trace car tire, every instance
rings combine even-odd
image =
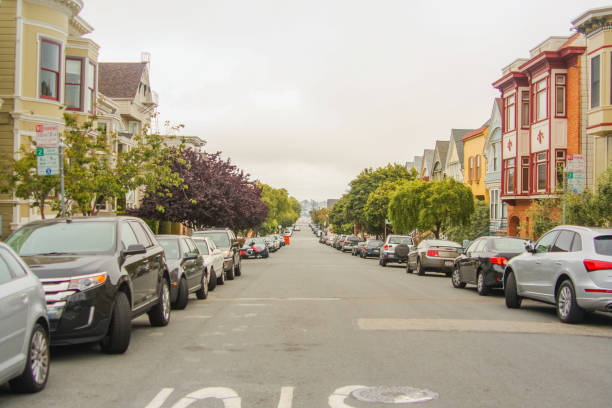
[[[235,275],[234,274],[234,263],[232,263],[232,266],[226,274],[226,280],[234,280]]]
[[[207,299],[208,295],[209,288],[207,276],[206,271],[202,274],[201,283],[201,288],[196,291],[195,293],[197,298],[201,300]]]
[[[217,284],[220,285],[224,285],[225,283],[226,273],[223,269],[220,275],[217,279]]]
[[[506,306],[509,308],[520,308],[522,300],[522,298],[518,295],[517,288],[516,280],[515,276],[513,272],[509,272],[505,280],[504,286],[505,300]]]
[[[209,291],[214,291],[215,288],[217,284],[217,281],[218,279],[214,270],[214,268],[211,268],[209,280]]]
[[[418,275],[421,276],[423,276],[425,273],[425,271],[421,263],[420,258],[417,258],[416,270]]]
[[[466,282],[461,281],[461,274],[459,268],[455,266],[451,275],[451,282],[454,288],[465,288],[466,284]]]
[[[480,270],[477,275],[477,293],[481,296],[486,296],[490,294],[490,288],[486,285],[484,273],[483,274]]]
[[[241,262],[240,260],[236,266],[235,265],[234,274],[236,276],[241,276],[242,274],[241,266]]]
[[[406,273],[411,273],[413,272],[410,266],[410,264],[409,260],[407,260],[406,265]]]
[[[571,281],[569,279],[562,282],[557,293],[557,314],[561,322],[566,323],[573,324],[582,322],[584,320],[585,312],[578,304],[576,300],[575,291],[574,287]]]
[[[381,266],[386,267],[387,263],[385,259],[384,261],[384,258],[381,258],[380,263]]]
[[[178,293],[177,298],[174,304],[172,305],[174,309],[182,310],[186,308],[188,301],[188,296],[189,294],[186,280],[183,276],[179,281],[178,288]]]
[[[24,370],[20,376],[9,381],[12,390],[16,392],[25,393],[33,393],[41,391],[45,386],[48,380],[50,365],[49,335],[41,324],[36,323],[33,328],[28,347],[28,351],[26,363]]]
[[[164,276],[161,283],[159,301],[148,313],[149,320],[151,325],[157,327],[162,327],[168,325],[170,318],[171,303],[170,300],[170,290],[168,282]]]
[[[121,354],[125,352],[129,346],[131,335],[131,309],[129,300],[125,292],[119,291],[116,296],[114,302],[108,331],[105,337],[101,340],[100,344],[103,352],[110,354]]]

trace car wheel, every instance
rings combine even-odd
[[[461,280],[461,276],[459,268],[455,266],[452,273],[451,278],[451,280],[453,287],[458,288],[464,288],[467,284]]]
[[[26,364],[23,373],[18,377],[13,379],[9,382],[12,389],[17,392],[30,393],[41,391],[45,386],[47,382],[50,366],[49,335],[42,325],[38,323],[34,325],[30,339]]]
[[[217,284],[220,285],[224,285],[226,276],[226,273],[223,269],[221,273],[221,274],[217,279]]]
[[[201,288],[195,292],[198,299],[202,300],[207,298],[209,289],[208,281],[206,271],[202,274],[201,284]]]
[[[386,261],[384,258],[381,258],[380,263],[381,266],[386,267],[387,262]]]
[[[100,343],[103,351],[109,354],[120,354],[125,352],[129,346],[131,334],[131,307],[127,296],[125,292],[119,291],[116,296],[112,311],[111,318],[107,334]]]
[[[477,279],[477,291],[480,296],[487,296],[490,292],[490,290],[488,286],[486,286],[484,273],[480,272],[478,272]]]
[[[418,275],[423,276],[425,273],[425,271],[421,263],[420,258],[417,258],[416,269]]]
[[[229,280],[233,280],[235,276],[234,273],[234,264],[232,261],[232,266],[226,274],[226,279]]]
[[[171,302],[170,301],[170,291],[168,281],[163,277],[161,284],[161,289],[158,303],[148,312],[149,321],[152,326],[160,327],[165,326],[169,323],[170,319]]]
[[[241,262],[240,260],[236,266],[235,265],[234,274],[236,276],[240,276],[242,275],[241,266]]]
[[[213,291],[215,288],[217,284],[217,281],[218,279],[214,270],[214,268],[211,268],[209,280],[209,291]]]
[[[504,288],[505,296],[505,303],[508,308],[520,308],[522,299],[519,295],[518,297],[516,279],[513,272],[509,272],[505,280]]]
[[[557,314],[562,323],[580,323],[584,318],[585,312],[577,303],[575,295],[575,291],[572,282],[569,280],[565,280],[561,284],[557,293]]]
[[[183,277],[179,280],[178,289],[178,293],[177,298],[175,302],[172,306],[176,309],[182,310],[186,308],[188,301],[188,291],[186,279]]]

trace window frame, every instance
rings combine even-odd
[[[567,117],[567,78],[566,74],[556,74],[555,77],[555,118],[563,118]],[[563,112],[560,114],[558,110],[559,106],[559,100],[558,100],[560,89],[563,94],[563,102],[562,104],[563,108]]]
[[[549,164],[548,155],[548,151],[541,151],[543,152],[534,153],[534,166],[535,170],[534,175],[534,191],[538,193],[546,192],[547,190],[549,180],[548,179],[548,162]],[[545,188],[541,189],[539,184],[540,178],[539,179],[541,166],[545,167],[544,168],[544,176],[545,174],[544,183],[544,187]]]
[[[596,55],[591,58],[590,63],[590,98],[589,105],[591,109],[600,107],[601,103],[601,60],[600,55]],[[595,62],[597,63],[597,76],[593,75]],[[596,94],[594,91],[596,85]]]
[[[67,66],[64,75],[64,86],[65,94],[64,99],[66,106],[66,110],[75,111],[84,111],[83,89],[84,69],[84,59],[79,57],[67,56],[66,59],[66,66],[68,65],[68,61],[78,61],[80,65],[80,83],[69,83],[67,78],[68,72]],[[70,85],[74,86],[77,85],[79,86],[79,107],[69,107],[67,104],[66,96],[68,93],[66,89]]]
[[[93,88],[90,87],[89,78],[89,71],[87,71],[86,79],[87,83],[87,94],[90,107],[88,111],[91,115],[95,113],[96,96],[97,92],[96,93],[97,87],[97,65],[89,60],[87,67],[93,67],[92,78],[93,84]]]
[[[555,190],[559,190],[560,186],[559,185],[559,165],[562,165],[561,178],[561,190],[565,190],[565,184],[564,186],[565,176],[565,167],[567,155],[565,149],[556,149],[555,152]]]
[[[516,130],[516,93],[515,93],[505,98],[505,104],[504,102],[505,111],[504,115],[505,128],[505,132],[508,132]]]
[[[61,94],[60,92],[61,88],[62,62],[63,62],[62,53],[62,43],[56,40],[45,37],[41,37],[39,40],[39,50],[38,54],[39,58],[38,67],[38,98],[43,99],[59,102],[61,99]],[[53,70],[42,66],[43,62],[43,44],[45,43],[51,44],[58,47],[58,71]],[[42,94],[41,83],[41,71],[53,72],[56,76],[56,98]]]
[[[530,125],[531,115],[531,96],[529,90],[525,91],[521,91],[521,129],[529,129]]]
[[[535,100],[534,107],[533,123],[537,123],[549,119],[548,86],[548,82],[549,78],[547,77],[538,81],[533,85],[534,89]],[[544,93],[545,95],[544,99],[545,105],[544,116],[542,117],[539,116],[540,108],[540,94]],[[544,85],[541,89],[539,88],[542,83]]]
[[[531,173],[530,168],[530,160],[529,156],[521,156],[521,193],[525,194],[530,192],[530,188],[531,182],[530,177]],[[526,178],[524,173],[526,169],[527,173]]]
[[[505,186],[504,187],[505,194],[512,194],[512,195],[516,194],[516,171],[515,173],[516,165],[516,158],[511,158],[504,160],[503,170]],[[509,189],[510,184],[512,184],[512,190]],[[512,174],[510,177],[510,170],[512,170]],[[512,183],[509,182],[511,179]]]

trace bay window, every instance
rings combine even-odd
[[[591,59],[591,104],[591,108],[599,107],[600,101],[600,56],[598,55]]]
[[[521,158],[521,192],[524,193],[529,193],[529,184],[530,186],[529,172],[530,162],[529,157],[525,156]]]
[[[556,89],[555,92],[556,96],[555,101],[555,110],[556,116],[560,116],[562,117],[566,115],[566,75],[556,75],[555,78]]]
[[[61,62],[61,55],[60,44],[51,40],[41,39],[40,54],[39,79],[39,95],[41,98],[59,101],[59,94]]]
[[[547,160],[547,152],[542,152],[535,155],[536,159],[536,188],[537,192],[542,192],[546,191],[547,181],[547,167],[548,169]]]
[[[505,178],[505,190],[507,194],[514,194],[515,190],[515,159],[508,159],[504,161],[505,172],[504,170]]]
[[[65,95],[65,103],[67,107],[67,110],[75,110],[79,111],[82,110],[81,98],[82,92],[82,60],[75,58],[67,58],[66,61]]]
[[[547,101],[548,95],[547,82],[546,78],[539,81],[535,84],[535,94],[536,96],[535,101],[536,105],[535,110],[535,122],[543,120],[547,118]]]
[[[530,120],[530,98],[529,91],[521,91],[521,128],[529,128]]]
[[[506,98],[505,107],[505,129],[507,132],[515,129],[515,94]]]

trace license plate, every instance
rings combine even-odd
[[[445,266],[453,266],[453,261],[445,261]]]
[[[372,253],[375,254],[379,254],[380,253],[379,250],[373,250]]]

